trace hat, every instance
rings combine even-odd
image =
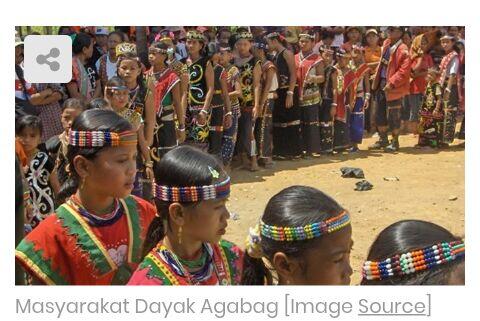
[[[231,46],[227,44],[220,44],[218,48],[218,52],[222,53],[225,52],[231,52],[232,50]]]
[[[376,29],[372,28],[370,29],[368,29],[365,34],[367,36],[371,33],[375,33],[373,34],[378,35],[378,31]]]
[[[108,35],[109,33],[107,29],[103,27],[97,27],[95,31],[95,35]]]
[[[182,27],[178,26],[168,26],[164,29],[167,29],[171,31],[172,32],[178,32],[182,31]]]

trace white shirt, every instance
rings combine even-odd
[[[106,64],[107,77],[109,81],[112,77],[113,77],[117,75],[117,63],[115,62],[111,62],[109,56],[110,55],[107,55]],[[100,57],[95,64],[96,68],[98,73],[100,73],[100,59],[101,61],[102,57]]]

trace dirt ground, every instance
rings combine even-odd
[[[461,236],[464,236],[465,190],[464,159],[464,149],[454,146],[460,142],[456,140],[448,150],[418,150],[413,147],[418,140],[411,135],[400,136],[401,151],[396,154],[387,154],[377,151],[368,151],[367,146],[375,141],[375,138],[366,138],[360,147],[361,151],[355,154],[324,156],[318,158],[292,161],[277,161],[274,169],[265,169],[254,173],[236,169],[232,174],[233,184],[228,209],[239,217],[230,221],[225,238],[243,247],[249,227],[254,225],[262,214],[268,200],[275,194],[284,188],[293,185],[306,185],[318,188],[333,197],[351,213],[352,219],[354,246],[351,255],[351,264],[353,269],[352,284],[358,284],[361,278],[359,269],[368,252],[369,247],[379,232],[392,223],[404,219],[421,219],[436,223]],[[354,190],[357,179],[341,177],[340,168],[346,166],[362,168],[368,181],[374,185],[373,190],[360,192]],[[398,176],[399,181],[387,181],[382,178]]]

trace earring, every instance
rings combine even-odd
[[[179,227],[177,238],[178,236],[178,243],[181,244],[182,244],[182,226]]]

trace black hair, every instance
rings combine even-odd
[[[418,220],[404,220],[395,223],[384,229],[377,237],[371,246],[367,258],[370,261],[378,261],[415,250],[432,246],[436,243],[458,241],[462,239],[455,236],[450,232],[444,228],[434,223]],[[370,280],[362,279],[361,284],[364,285],[447,285],[452,272],[464,262],[464,256],[448,263],[424,271],[416,272],[404,277],[393,277],[382,280]]]
[[[114,30],[116,31],[113,31],[108,34],[108,38],[109,38],[113,35],[117,35],[121,40],[123,43],[124,38],[124,34],[122,32],[118,31]]]
[[[78,131],[106,131],[119,133],[125,131],[132,130],[132,125],[125,119],[113,111],[109,110],[96,109],[92,110],[87,110],[81,113],[73,122],[71,130]],[[88,148],[73,146],[68,146],[67,156],[67,160],[69,167],[69,176],[62,186],[60,191],[57,196],[57,201],[62,204],[65,200],[65,199],[75,193],[79,185],[79,177],[75,170],[73,163],[74,158],[78,155],[80,155],[90,160],[95,159],[99,152],[110,147],[96,147]]]
[[[163,41],[155,41],[157,42],[153,42],[150,46],[151,47],[163,50],[167,50],[171,47],[170,46],[167,42]],[[168,56],[169,55],[165,53],[165,58],[163,62],[165,64],[167,64]]]
[[[59,35],[69,35],[73,33],[73,32],[69,26],[60,26],[57,33]]]
[[[121,78],[117,76],[114,76],[108,80],[105,86],[106,90],[106,94],[110,95],[109,96],[113,95],[114,90],[108,88],[111,87],[121,87],[125,86],[126,88],[126,84],[125,81]]]
[[[88,103],[88,105],[87,109],[104,109],[108,107],[109,106],[109,102],[103,98],[95,98]]]
[[[72,43],[72,51],[74,55],[78,54],[82,52],[83,48],[88,48],[91,44],[93,40],[91,35],[88,34],[83,32],[77,33]]]
[[[22,131],[26,128],[30,128],[34,130],[38,130],[40,135],[42,135],[43,129],[42,123],[41,119],[37,116],[31,115],[25,115],[17,120],[15,126],[15,133],[16,135],[20,135]]]
[[[291,227],[302,226],[321,221],[337,216],[343,212],[344,208],[338,204],[335,200],[321,191],[312,187],[304,186],[292,186],[284,189],[270,199],[266,207],[261,219],[265,224],[279,226],[287,226]],[[282,252],[289,256],[300,258],[304,254],[307,249],[317,247],[326,236],[321,237],[308,240],[298,241],[276,241],[265,237],[261,237],[261,247],[264,256],[271,262],[275,253]],[[244,257],[244,268],[242,278],[242,284],[247,285],[264,285],[264,278],[271,279],[271,273],[264,264],[262,259],[257,258],[253,258],[246,254]]]
[[[77,109],[82,111],[86,110],[86,105],[85,107],[84,101],[76,98],[67,98],[69,99],[65,100],[61,107],[62,112],[66,109]]]
[[[322,30],[321,37],[323,39],[329,38],[330,39],[334,39],[335,37],[335,33],[332,31],[327,29],[323,29],[325,30]]]
[[[136,54],[132,52],[124,52],[126,53],[122,53],[120,57],[118,57],[117,64],[117,75],[119,74],[118,71],[122,61],[127,60],[132,60],[136,61],[140,69],[140,72],[142,69],[142,64],[137,54]],[[142,73],[141,71],[137,77],[137,83],[139,86],[143,86],[143,71]]]
[[[200,149],[187,145],[183,145],[175,148],[167,153],[162,157],[155,170],[155,182],[160,185],[183,187],[181,186],[198,186],[209,185],[220,182],[226,179],[227,175],[224,171],[222,165],[217,158],[200,150]],[[143,248],[143,254],[144,256],[163,239],[166,234],[166,229],[170,227],[169,214],[169,207],[172,203],[155,199],[158,216],[154,218],[149,227],[146,236]],[[218,178],[213,178],[208,166],[215,170],[220,174]],[[187,203],[180,203],[184,206],[196,206],[199,202]]]

